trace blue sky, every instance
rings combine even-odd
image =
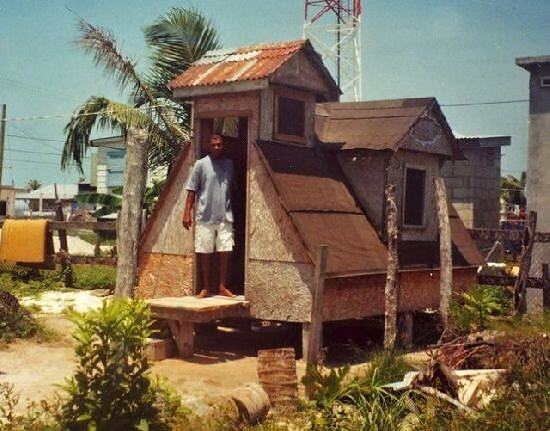
[[[77,171],[62,172],[59,167],[60,152],[63,145],[63,128],[74,108],[92,94],[124,100],[113,84],[72,42],[76,34],[74,12],[92,23],[112,30],[126,54],[135,58],[143,71],[147,66],[147,55],[141,29],[173,6],[199,6],[215,23],[225,47],[301,38],[303,22],[303,0],[203,0],[199,1],[131,0],[0,0],[0,102],[8,105],[7,147],[3,179],[5,184],[23,185],[32,177],[44,183],[77,181]],[[528,73],[513,64],[518,56],[550,54],[550,0],[363,0],[363,100],[373,99],[434,96],[443,104],[524,99],[528,98]],[[484,106],[444,107],[444,113],[455,132],[464,135],[512,135],[512,146],[504,149],[503,173],[517,174],[526,167],[528,103]],[[16,119],[44,115],[53,116],[47,119]]]

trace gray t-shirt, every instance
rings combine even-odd
[[[186,190],[194,191],[197,196],[197,203],[195,217],[196,222],[209,223],[233,222],[233,217],[231,205],[231,196],[233,177],[233,164],[231,160],[226,158],[215,159],[208,155],[196,161],[186,186]]]

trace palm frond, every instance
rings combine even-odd
[[[152,50],[151,60],[152,64],[151,72],[146,76],[151,88],[158,97],[172,98],[171,93],[167,86],[168,81],[188,68],[193,62],[201,58],[207,51],[220,48],[221,44],[216,30],[209,19],[196,9],[178,8],[173,8],[144,30],[146,41]]]
[[[133,97],[139,97],[144,94],[147,90],[144,85],[136,70],[136,63],[131,58],[124,56],[119,49],[112,33],[105,29],[93,25],[82,19],[78,19],[78,25],[79,35],[75,42],[77,46],[81,48],[88,54],[92,55],[94,62],[97,66],[102,66],[107,74],[114,77],[122,91],[126,90],[129,84],[132,86],[132,93]]]
[[[101,130],[108,130],[123,134],[130,127],[148,130],[151,147],[165,148],[167,146],[173,146],[177,139],[166,128],[162,128],[152,120],[151,116],[139,109],[123,103],[115,102],[109,99],[101,97],[90,97],[82,106],[77,109],[69,122],[64,129],[66,136],[65,144],[62,155],[61,166],[64,170],[74,163],[82,173],[82,161],[90,145],[90,134],[95,127]]]

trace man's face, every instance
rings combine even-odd
[[[218,136],[212,136],[210,140],[210,151],[211,155],[215,158],[218,158],[222,156],[224,145],[223,140]]]

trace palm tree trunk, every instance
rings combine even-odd
[[[121,208],[118,218],[117,229],[117,248],[118,256],[115,295],[121,297],[132,297],[137,279],[137,255],[139,238],[141,230],[141,219],[143,200],[146,185],[148,141],[146,131],[129,128],[127,133],[126,152],[126,162],[124,175],[123,196]]]

